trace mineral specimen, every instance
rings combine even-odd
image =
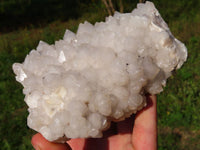
[[[112,16],[107,17],[105,22],[100,22],[93,25],[87,22],[80,24],[76,34],[68,30],[66,32],[63,39],[55,42],[53,46],[41,41],[36,49],[31,51],[22,64],[16,63],[12,66],[16,76],[16,80],[24,86],[23,92],[25,95],[25,101],[29,107],[28,126],[33,129],[39,132],[48,140],[53,141],[63,137],[74,138],[101,137],[102,131],[106,129],[111,121],[120,121],[144,107],[146,103],[145,97],[145,93],[156,94],[162,91],[167,79],[171,74],[172,71],[181,67],[187,57],[187,50],[183,43],[176,39],[171,33],[167,25],[161,17],[159,13],[151,2],[147,2],[144,4],[138,4],[136,9],[129,13],[122,14],[117,12]]]

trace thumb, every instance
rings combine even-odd
[[[133,135],[132,139],[135,150],[156,150],[157,148],[157,119],[156,100],[156,96],[147,96],[147,107],[145,108],[136,115],[136,117],[133,131]]]

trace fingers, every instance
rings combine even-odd
[[[133,131],[133,135],[132,139],[134,147],[134,150],[156,150],[157,148],[157,119],[156,100],[156,96],[148,96],[147,101],[147,107],[137,114],[136,117]]]
[[[72,139],[68,141],[67,142],[73,150],[83,150],[84,149],[86,140],[82,138],[78,138],[76,139]]]
[[[68,146],[70,145],[64,144],[60,144],[47,141],[40,133],[37,133],[37,134],[33,136],[31,142],[33,146],[35,149],[36,150],[70,150],[72,149]]]

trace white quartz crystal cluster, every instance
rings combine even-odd
[[[24,63],[14,63],[13,68],[16,75],[16,80],[24,86],[23,92],[25,95],[25,101],[29,107],[28,126],[33,129],[39,132],[48,140],[53,141],[63,137],[74,138],[101,137],[103,132],[109,125],[111,121],[117,121],[122,120],[141,109],[146,104],[145,93],[156,94],[162,91],[167,79],[174,70],[181,67],[187,57],[187,50],[183,43],[176,39],[171,33],[167,25],[161,17],[159,13],[151,2],[147,2],[144,4],[138,4],[136,9],[129,13],[116,13],[112,16],[107,17],[105,22],[99,22],[94,25],[87,22],[80,24],[76,34],[68,30],[66,32],[63,39],[55,42],[54,46],[41,41],[36,49],[31,51],[26,57]]]

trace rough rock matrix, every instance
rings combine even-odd
[[[144,93],[156,94],[162,91],[167,79],[171,74],[172,71],[181,67],[187,57],[187,50],[183,43],[176,39],[171,33],[167,25],[161,17],[159,13],[151,2],[147,2],[144,4],[138,4],[136,9],[129,13],[124,14],[116,12],[113,17],[107,17],[105,22],[100,22],[93,25],[87,22],[80,24],[76,34],[68,30],[66,32],[63,39],[55,42],[53,46],[41,41],[36,49],[31,51],[26,57],[24,63],[14,63],[13,68],[16,75],[16,80],[24,86],[23,92],[25,95],[25,101],[29,107],[28,126],[33,129],[39,132],[48,140],[53,141],[63,137],[74,138],[101,137],[104,129],[108,127],[110,122],[122,120],[144,107],[146,102]]]

